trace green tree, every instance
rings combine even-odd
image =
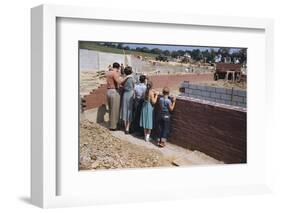
[[[122,43],[118,43],[117,46],[118,47],[116,48],[123,49],[123,44]]]
[[[218,53],[222,55],[222,57],[226,57],[230,56],[230,48],[224,47],[223,48],[219,48]]]
[[[172,51],[171,53],[171,57],[176,58],[179,56],[180,56],[178,52],[176,51]]]
[[[178,50],[177,52],[179,56],[182,56],[186,53],[182,50]]]
[[[139,50],[141,50],[141,52],[150,53],[150,51],[147,47],[143,47]]]
[[[193,49],[190,54],[192,59],[196,61],[198,61],[202,59],[202,55],[200,50],[198,49]]]
[[[240,63],[245,64],[247,63],[247,49],[245,48],[241,49],[240,49],[239,53]]]
[[[162,53],[166,56],[171,56],[171,52],[168,50],[164,50]]]
[[[154,54],[161,54],[162,52],[162,50],[158,48],[153,48],[153,50],[152,48],[150,52]]]

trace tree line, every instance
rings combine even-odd
[[[159,48],[155,48],[141,47],[132,48],[129,46],[122,43],[104,42],[105,43],[100,43],[100,45],[126,50],[136,51],[145,53],[149,53],[167,57],[171,60],[176,59],[180,59],[184,63],[191,59],[194,61],[200,61],[210,63],[220,62],[233,63],[246,64],[247,58],[247,49],[245,48],[234,49],[225,47],[221,48],[215,48],[217,49],[211,48],[200,49],[195,48],[191,50],[163,50]]]

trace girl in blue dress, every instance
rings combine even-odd
[[[157,101],[158,96],[158,92],[157,92],[152,89],[152,85],[153,86],[151,81],[150,80],[147,84],[146,92],[145,93],[144,100],[141,112],[140,121],[140,127],[143,127],[144,129],[144,133],[145,141],[147,141],[147,143],[150,139],[150,134],[153,127],[153,105],[151,104],[155,104]]]

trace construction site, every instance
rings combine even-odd
[[[179,166],[234,164],[247,162],[247,98],[246,69],[239,64],[218,63],[214,65],[206,62],[194,63],[180,63],[176,61],[166,61],[156,60],[152,57],[148,57],[132,54],[120,54],[84,49],[80,48],[79,53],[80,99],[80,139],[79,160],[80,170],[88,170],[122,168],[170,167]],[[108,110],[106,94],[107,90],[105,74],[113,62],[132,66],[136,80],[140,74],[146,75],[153,84],[154,89],[160,91],[166,86],[170,88],[171,94],[177,97],[177,103],[171,117],[171,134],[165,147],[159,148],[154,141],[147,143],[141,138],[133,134],[126,135],[122,130],[113,132],[108,130]],[[159,110],[156,103],[154,112]]]

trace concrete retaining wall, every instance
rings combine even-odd
[[[245,90],[234,89],[234,88],[230,89],[226,88],[209,86],[199,85],[194,84],[186,81],[181,84],[181,92],[182,90],[181,96],[183,96],[201,99],[218,103],[222,103],[224,104],[238,106],[246,108],[247,104],[247,94]]]
[[[101,70],[106,70],[108,69],[108,65],[112,64],[115,62],[121,63],[125,64],[125,55],[121,54],[108,53],[90,50],[82,49],[80,49],[79,52],[79,65],[80,71],[93,72],[95,72]],[[130,55],[126,55],[129,64],[131,64],[131,57]]]

